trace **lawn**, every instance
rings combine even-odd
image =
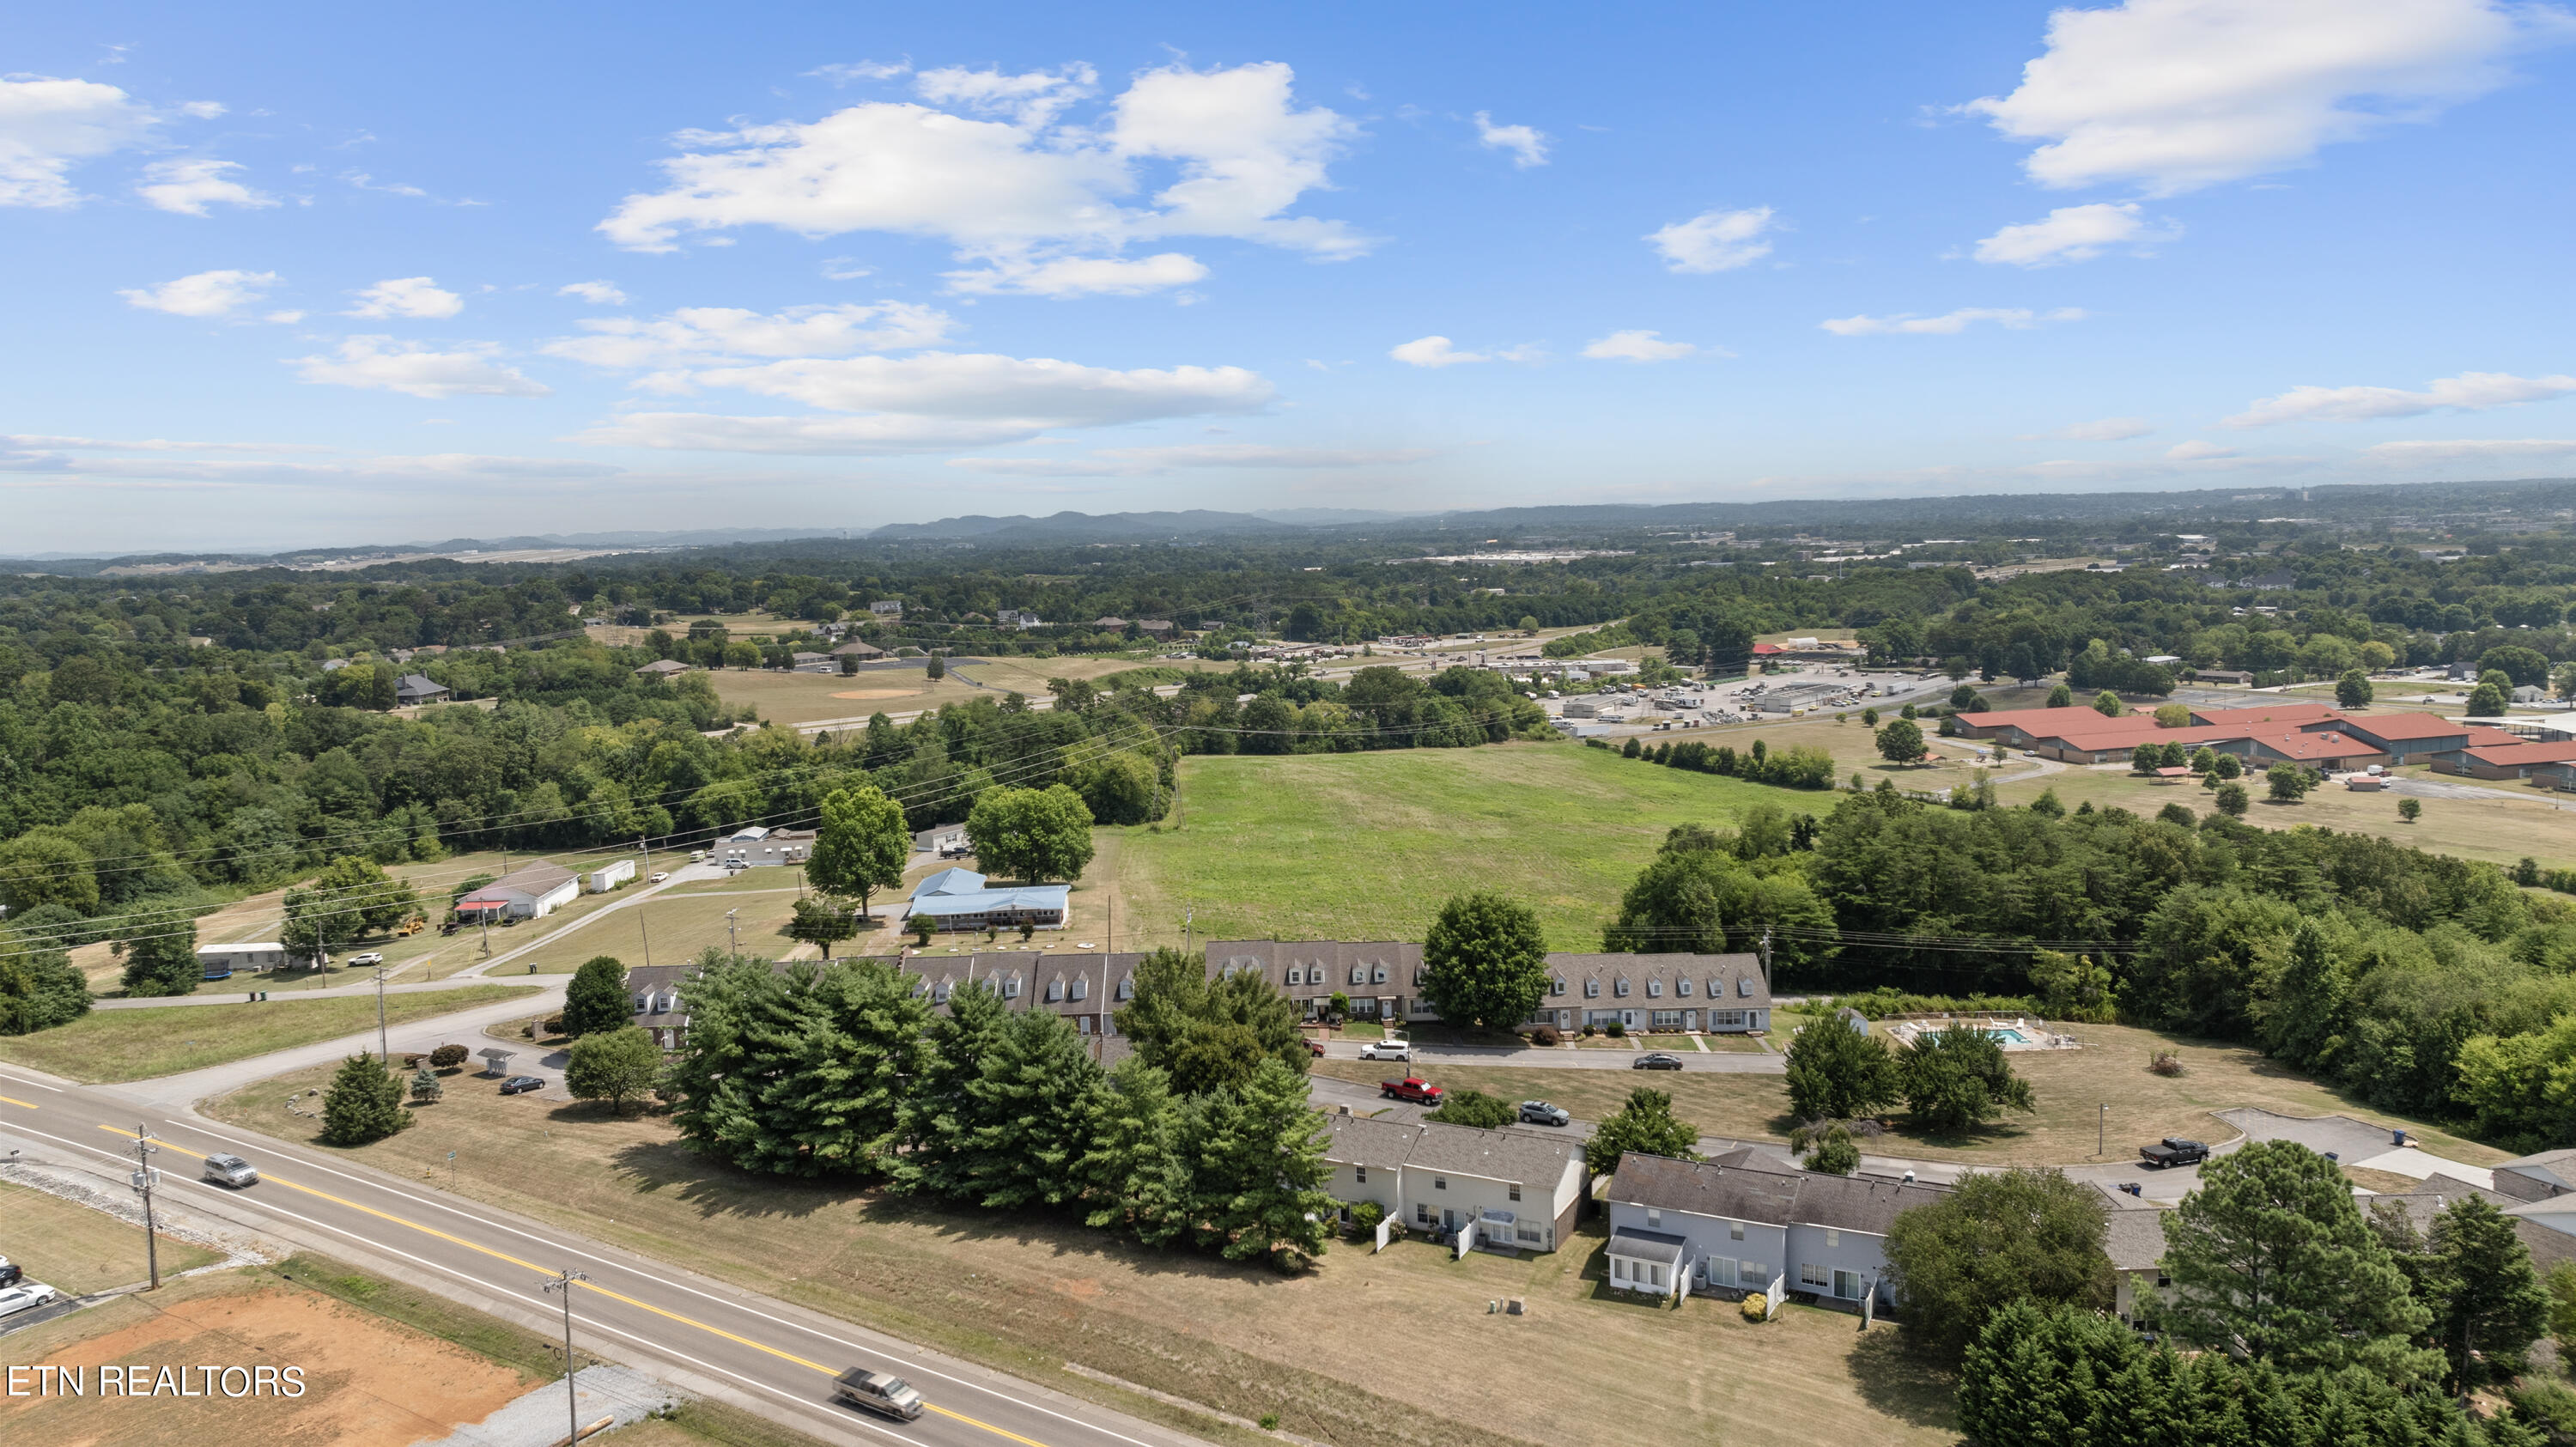
[[[2419,820],[2409,825],[2397,816],[2399,794],[2349,791],[2338,783],[2321,784],[2295,805],[2269,803],[2260,777],[2246,781],[2253,800],[2245,822],[2276,829],[2305,825],[2376,835],[2420,849],[2510,866],[2523,856],[2535,857],[2547,868],[2576,864],[2576,799],[2504,781],[2489,781],[2434,774],[2422,765],[2394,771],[2401,777],[2501,790],[2529,797],[2423,798]],[[2118,807],[2149,815],[2176,801],[2204,816],[2214,810],[2213,794],[2197,785],[2165,786],[2140,780],[2122,768],[2076,768],[1998,788],[1999,803],[2026,804],[2050,787],[2069,810],[2088,800],[2097,808]]]
[[[2340,1113],[2406,1126],[2430,1152],[2473,1165],[2492,1165],[2508,1154],[2447,1133],[2436,1125],[2362,1105],[2242,1047],[2111,1025],[2074,1025],[2063,1028],[2088,1044],[2081,1051],[2013,1052],[2007,1060],[2032,1085],[2036,1111],[2011,1114],[1970,1138],[1925,1138],[1906,1131],[1901,1111],[1892,1117],[1899,1129],[1863,1146],[1872,1153],[1998,1165],[2072,1164],[2133,1158],[2136,1146],[2170,1134],[2221,1142],[2237,1133],[2207,1112],[2250,1105],[2300,1117]],[[1672,1093],[1678,1113],[1706,1135],[1742,1139],[1784,1139],[1792,1124],[1783,1076],[1694,1072],[1639,1074],[1617,1071],[1441,1065],[1430,1069],[1430,1079],[1445,1086],[1474,1088],[1507,1100],[1544,1097],[1584,1119],[1599,1120],[1618,1109],[1632,1088],[1645,1084]],[[1314,1073],[1373,1084],[1385,1073],[1367,1061],[1314,1061]],[[2158,1049],[2173,1050],[2186,1066],[2180,1077],[2157,1076],[2146,1067]],[[2097,1155],[2097,1112],[2107,1102],[2107,1151]]]
[[[7,1255],[33,1279],[50,1285],[67,1295],[87,1295],[147,1280],[148,1267],[141,1229],[104,1212],[25,1186],[0,1181],[0,1216],[8,1220]],[[157,1255],[165,1278],[222,1260],[221,1254],[164,1235],[158,1238]]]
[[[1590,1225],[1565,1252],[1517,1259],[1477,1254],[1460,1263],[1417,1241],[1376,1256],[1339,1244],[1312,1273],[1291,1279],[1182,1251],[1152,1252],[1051,1218],[935,1210],[842,1185],[741,1177],[678,1147],[666,1120],[454,1089],[409,1131],[351,1153],[395,1174],[445,1184],[447,1151],[459,1151],[460,1192],[946,1351],[1218,1440],[1252,1437],[1105,1385],[1070,1366],[1184,1398],[1244,1419],[1279,1413],[1282,1431],[1349,1447],[1468,1447],[1651,1440],[1802,1444],[1819,1432],[1852,1442],[1953,1442],[1944,1384],[1919,1378],[1888,1353],[1894,1331],[1856,1336],[1852,1317],[1798,1309],[1757,1328],[1714,1299],[1668,1308],[1611,1299],[1603,1286],[1600,1226]],[[319,1083],[319,1070],[264,1083],[209,1104],[208,1113],[240,1127],[305,1138],[312,1124],[283,1114],[285,1091]],[[1497,1389],[1508,1373],[1540,1362],[1557,1383],[1612,1383],[1630,1376],[1650,1361],[1661,1391],[1618,1395],[1615,1412],[1596,1391]],[[1528,1316],[1488,1315],[1487,1302],[1514,1294],[1530,1300]]]
[[[376,1024],[378,1003],[371,995],[317,1000],[283,1000],[264,1003],[95,1011],[69,1024],[29,1035],[0,1037],[0,1059],[85,1083],[157,1078],[352,1034]],[[529,992],[526,986],[470,985],[446,991],[386,997],[386,1020],[396,1024],[440,1015]]]
[[[1123,940],[1180,943],[1187,916],[1194,939],[1253,938],[1372,940],[1420,939],[1444,899],[1474,889],[1492,889],[1526,900],[1537,910],[1553,949],[1591,950],[1620,896],[1675,824],[1726,824],[1756,802],[1819,815],[1832,807],[1832,796],[1662,768],[1570,743],[1553,742],[1333,755],[1187,757],[1180,762],[1180,811],[1159,830],[1124,829],[1118,881]],[[1719,734],[1742,747],[1753,735],[1787,742],[1793,728]]]
[[[764,720],[788,726],[840,719],[863,720],[872,713],[904,714],[980,697],[998,700],[1014,690],[1032,699],[1046,698],[1048,678],[1095,678],[1147,665],[1184,669],[1225,666],[1197,660],[1164,660],[1148,657],[1035,657],[953,660],[944,679],[932,682],[921,659],[897,666],[872,667],[852,675],[725,669],[709,674],[719,696],[727,705],[756,707]]]

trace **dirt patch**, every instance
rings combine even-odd
[[[861,700],[887,699],[917,696],[927,690],[906,688],[876,688],[832,692],[830,696],[836,699]]]
[[[63,1447],[109,1444],[132,1447],[202,1443],[209,1429],[229,1430],[255,1421],[264,1443],[397,1447],[447,1435],[460,1425],[480,1420],[525,1391],[531,1382],[517,1371],[315,1294],[233,1277],[194,1294],[128,1301],[39,1329],[40,1339],[85,1320],[107,1329],[42,1356],[36,1364],[87,1367],[91,1396],[0,1399],[0,1439],[48,1442]],[[96,1367],[107,1365],[186,1368],[200,1365],[301,1367],[305,1389],[301,1398],[145,1397],[99,1396]],[[16,1352],[0,1351],[0,1358],[28,1365]]]

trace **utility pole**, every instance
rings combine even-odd
[[[580,1435],[578,1397],[575,1382],[575,1362],[572,1335],[571,1299],[573,1282],[590,1280],[586,1274],[572,1269],[561,1270],[556,1280],[545,1283],[543,1289],[549,1293],[561,1290],[564,1300],[563,1314],[569,1432],[566,1442],[576,1442]]]
[[[651,966],[649,939],[649,929],[646,923],[642,895],[635,904],[639,926],[639,934],[642,939],[644,963],[647,968]],[[639,838],[639,847],[642,851],[646,882],[649,887],[651,873],[649,839]]]
[[[150,1159],[161,1147],[153,1143],[148,1125],[138,1125],[135,1144],[138,1168],[131,1177],[132,1187],[142,1198],[145,1220],[149,1289],[157,1290],[159,1286],[157,1262],[157,1239],[153,1203],[153,1192],[160,1172],[149,1164]]]
[[[1193,942],[1194,920],[1194,908],[1185,910],[1185,953],[1194,947]]]
[[[380,961],[375,968],[376,993],[378,1005],[380,1037],[380,1061],[390,1070],[389,1043],[385,1001],[387,965]]]
[[[1771,950],[1770,931],[1766,926],[1758,946],[1758,958],[1763,978],[1766,995],[1771,989]]]
[[[2097,1157],[2107,1152],[2107,1103],[2101,1103],[2097,1120]]]
[[[729,909],[726,916],[728,928],[730,953],[739,954],[738,935],[736,924],[736,915],[739,909]]]

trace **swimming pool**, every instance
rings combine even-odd
[[[1988,1027],[1985,1032],[1998,1043],[2007,1045],[2031,1043],[2028,1036],[2018,1029],[2011,1027]]]

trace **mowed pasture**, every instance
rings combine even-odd
[[[148,1280],[149,1263],[140,1225],[30,1187],[0,1181],[0,1216],[8,1220],[7,1254],[31,1279],[49,1284],[68,1296],[88,1295]],[[221,1254],[165,1235],[156,1236],[157,1257],[166,1278],[221,1261]]]
[[[1090,679],[1145,666],[1193,670],[1229,666],[1203,661],[1129,657],[1006,658],[949,660],[944,678],[930,680],[925,659],[867,666],[855,674],[814,674],[755,669],[720,669],[709,674],[719,698],[728,705],[756,707],[764,721],[790,726],[847,718],[861,724],[874,712],[903,715],[982,697],[999,701],[1013,691],[1032,699],[1047,698],[1050,678]]]
[[[1215,1440],[1249,1442],[1247,1434],[1080,1375],[1075,1366],[1252,1420],[1276,1412],[1283,1432],[1341,1447],[1505,1447],[1526,1443],[1607,1444],[1641,1439],[1788,1446],[1824,1433],[1852,1442],[1953,1443],[1946,1388],[1902,1364],[1893,1330],[1857,1336],[1851,1316],[1798,1309],[1757,1328],[1713,1298],[1671,1307],[1633,1301],[1605,1288],[1602,1228],[1590,1222],[1565,1251],[1510,1259],[1476,1252],[1463,1261],[1417,1240],[1372,1256],[1366,1244],[1336,1243],[1316,1269],[1293,1279],[1180,1249],[1150,1250],[1057,1217],[930,1207],[845,1183],[747,1177],[682,1147],[666,1118],[494,1095],[489,1082],[459,1080],[404,1133],[348,1154],[395,1174],[444,1186],[453,1149],[460,1193],[877,1329]],[[237,1127],[305,1139],[314,1127],[280,1108],[287,1090],[320,1084],[322,1070],[261,1083],[209,1104],[208,1113]],[[1538,1361],[1564,1381],[1614,1381],[1649,1360],[1665,1390],[1626,1396],[1609,1412],[1595,1393],[1497,1391],[1497,1370]],[[1488,1301],[1523,1295],[1528,1315],[1488,1314]]]
[[[94,1011],[68,1024],[22,1036],[0,1036],[0,1059],[84,1083],[152,1079],[349,1035],[375,1027],[379,1002],[371,994],[320,999],[287,999],[258,1003],[189,1005]],[[384,1008],[389,1025],[453,1012],[534,991],[528,986],[473,984],[435,992],[387,995]]]
[[[1447,897],[1481,888],[1524,899],[1538,911],[1552,949],[1589,950],[1625,890],[1676,824],[1727,825],[1756,803],[1821,814],[1833,807],[1831,794],[1785,789],[1660,767],[1565,741],[1328,755],[1187,757],[1180,762],[1179,810],[1158,829],[1125,829],[1118,873],[1122,940],[1171,937],[1216,938],[1418,940]],[[1791,729],[1707,733],[1711,742],[1784,741]]]
[[[2060,1026],[2086,1044],[2080,1050],[2013,1052],[2006,1059],[2033,1086],[2034,1111],[2007,1113],[1984,1129],[1964,1137],[1928,1137],[1907,1129],[1901,1107],[1889,1114],[1896,1130],[1862,1144],[1871,1153],[1989,1165],[2066,1165],[2134,1159],[2136,1147],[2171,1134],[2218,1143],[2237,1131],[2208,1113],[2246,1105],[2303,1117],[2340,1113],[2406,1127],[2429,1151],[2475,1166],[2505,1160],[2506,1153],[2448,1133],[2435,1124],[2373,1108],[2263,1057],[2253,1048],[2113,1025]],[[1671,1093],[1678,1114],[1705,1135],[1734,1139],[1783,1139],[1794,1124],[1783,1076],[1438,1065],[1420,1066],[1425,1077],[1445,1087],[1478,1089],[1506,1100],[1546,1098],[1581,1118],[1599,1121],[1618,1109],[1633,1088],[1645,1086]],[[1314,1073],[1370,1084],[1386,1079],[1390,1069],[1368,1062],[1331,1059],[1314,1062]],[[2170,1050],[2183,1062],[2184,1074],[2164,1077],[2147,1068],[2157,1050]],[[1785,1049],[1785,1028],[1772,1041]]]

